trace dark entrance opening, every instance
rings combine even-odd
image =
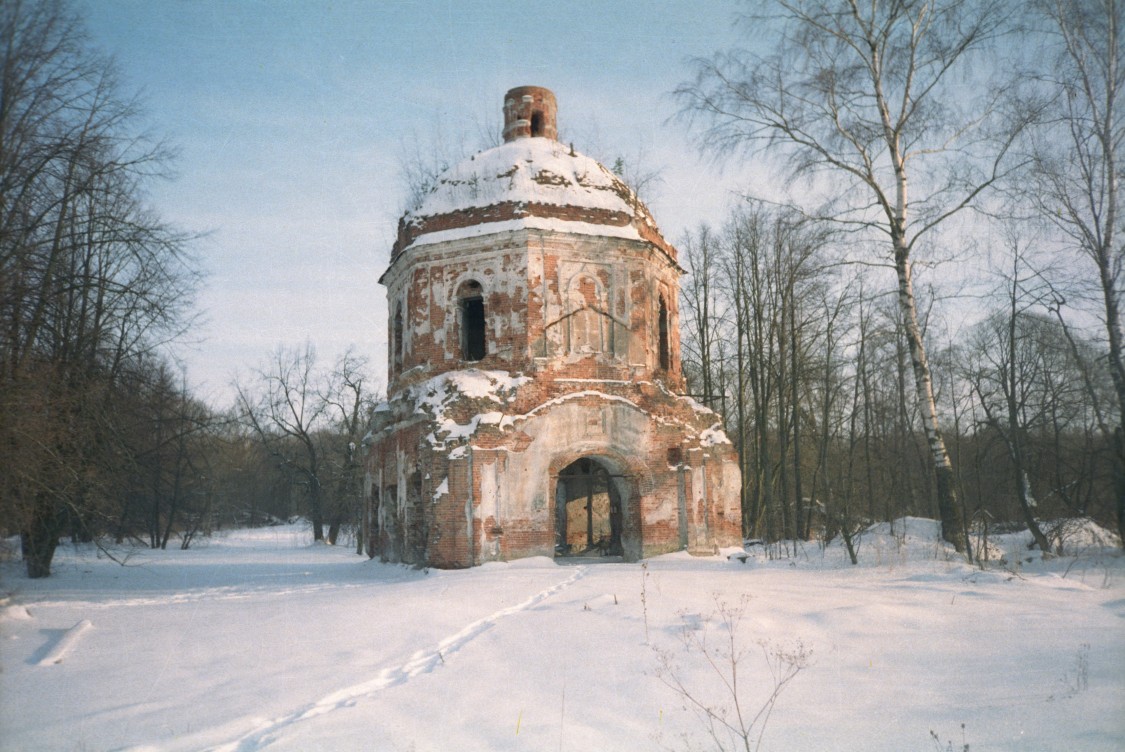
[[[622,501],[617,478],[596,459],[582,458],[564,468],[559,474],[556,490],[556,556],[619,556],[623,554],[621,538],[622,522]]]
[[[543,136],[543,114],[535,110],[532,114],[530,126],[531,137],[539,137]]]

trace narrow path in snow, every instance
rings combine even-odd
[[[579,566],[570,577],[533,595],[520,603],[500,610],[469,624],[459,631],[443,639],[430,649],[417,651],[406,663],[380,671],[374,679],[341,689],[301,709],[266,722],[254,730],[232,742],[212,747],[210,752],[250,752],[264,748],[273,742],[275,733],[295,723],[322,715],[331,711],[352,706],[360,699],[388,688],[403,684],[413,677],[432,672],[469,643],[504,618],[529,609],[572,585],[587,573],[587,566]]]

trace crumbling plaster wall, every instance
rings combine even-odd
[[[671,249],[637,240],[536,229],[519,229],[405,247],[383,277],[392,313],[390,348],[401,348],[401,358],[390,357],[389,404],[373,437],[368,472],[378,508],[372,512],[371,552],[383,558],[423,565],[453,567],[555,552],[555,493],[559,471],[581,457],[593,458],[611,473],[622,501],[621,544],[627,560],[683,548],[702,553],[740,540],[737,461],[713,413],[682,396],[677,288],[682,272]],[[470,280],[480,284],[488,350],[479,362],[462,360],[460,298]],[[393,311],[405,311],[401,334],[394,329]]]
[[[470,279],[482,284],[485,307],[487,353],[478,366],[519,371],[566,370],[571,365],[587,377],[632,378],[659,370],[659,306],[662,299],[666,307],[668,366],[663,375],[672,388],[682,388],[679,345],[677,288],[682,271],[670,256],[646,243],[532,230],[519,230],[410,248],[384,276],[390,302],[389,347],[394,350],[396,337],[401,336],[402,358],[389,353],[391,390],[452,368],[463,368],[458,291]],[[395,332],[394,311],[405,311],[403,332]]]
[[[659,384],[648,382],[593,383],[577,380],[514,379],[499,373],[470,377],[459,371],[456,377],[437,377],[404,392],[383,434],[376,436],[367,472],[371,478],[397,478],[397,487],[374,494],[382,503],[372,516],[381,523],[373,533],[373,552],[387,559],[440,566],[464,566],[485,561],[555,554],[555,486],[560,471],[578,458],[592,457],[614,474],[623,500],[622,543],[627,560],[680,549],[703,552],[739,541],[738,472],[733,448],[717,427],[717,416],[688,398],[678,397]],[[405,492],[413,476],[419,482],[421,506],[411,503]],[[484,379],[493,379],[495,388],[482,391],[477,385]],[[425,541],[425,556],[419,556],[412,541]]]
[[[407,313],[403,328],[401,365],[396,367],[394,354],[390,357],[392,389],[462,365],[458,292],[470,279],[480,285],[485,307],[488,350],[482,368],[494,364],[517,364],[527,360],[526,302],[528,297],[526,250],[513,244],[510,238],[495,238],[486,246],[459,243],[420,248],[396,264],[384,278],[392,313],[399,306]],[[392,315],[387,339],[394,349],[396,334]]]

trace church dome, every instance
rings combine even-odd
[[[393,256],[397,256],[405,248],[526,228],[649,241],[674,257],[674,251],[664,240],[647,208],[621,179],[597,161],[556,140],[554,95],[539,87],[521,87],[507,92],[505,111],[505,144],[476,154],[445,172],[421,202],[401,219]]]

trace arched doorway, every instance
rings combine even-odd
[[[556,556],[619,556],[623,554],[622,529],[623,477],[612,473],[606,465],[594,458],[584,456],[559,471],[556,489]]]

